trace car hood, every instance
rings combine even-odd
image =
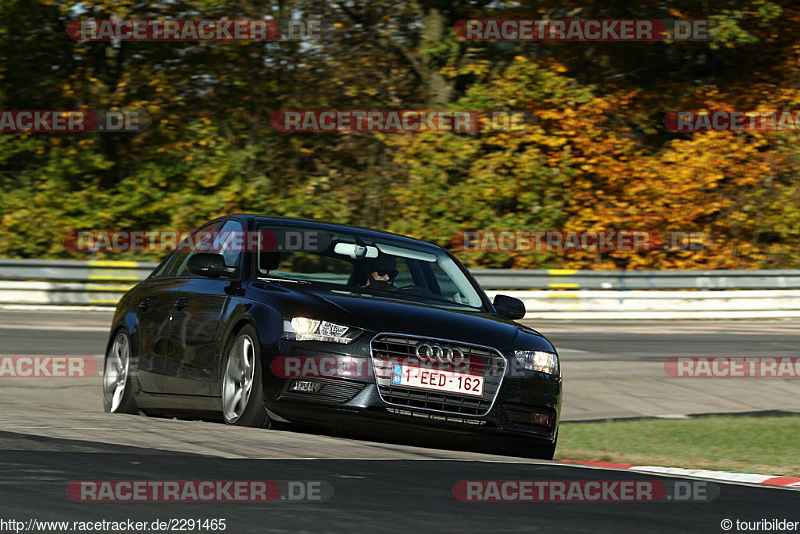
[[[493,347],[502,350],[520,349],[554,351],[550,342],[533,329],[520,325],[509,319],[482,312],[441,308],[427,304],[347,294],[306,286],[263,282],[259,281],[253,285],[272,301],[275,308],[280,310],[285,317],[300,316],[335,322],[363,329],[374,333],[383,332],[399,333],[460,341]]]

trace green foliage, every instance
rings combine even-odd
[[[741,2],[725,0],[705,4],[684,0],[649,6],[620,1],[500,2],[352,0],[332,3],[303,0],[244,3],[215,0],[191,3],[93,0],[76,4],[59,0],[0,0],[0,106],[4,109],[142,109],[152,117],[150,130],[136,134],[0,133],[0,255],[8,257],[84,257],[63,249],[64,233],[76,229],[191,229],[213,216],[242,211],[324,219],[406,233],[447,246],[454,232],[469,230],[685,229],[711,232],[719,242],[711,250],[673,254],[568,254],[548,252],[461,253],[468,265],[491,267],[655,268],[793,268],[800,259],[800,156],[796,133],[749,133],[673,134],[661,122],[666,111],[685,109],[797,109],[800,102],[800,46],[797,39],[800,10],[790,0]],[[582,18],[711,19],[718,24],[711,41],[684,43],[466,43],[455,38],[451,27],[460,18]],[[109,18],[319,17],[331,30],[320,41],[259,43],[219,42],[73,42],[64,31],[70,19]],[[430,109],[431,104],[453,110],[532,110],[539,120],[521,131],[454,134],[281,133],[270,127],[270,116],[279,109]],[[138,253],[136,259],[156,259],[158,253]]]

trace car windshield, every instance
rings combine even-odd
[[[417,302],[429,305],[470,309],[483,309],[483,303],[480,296],[455,260],[438,248],[414,245],[402,240],[393,240],[389,237],[376,237],[354,233],[313,229],[305,227],[277,226],[273,224],[263,224],[257,229],[266,236],[264,250],[258,252],[257,270],[259,278],[276,282],[325,284],[328,290],[342,294]]]

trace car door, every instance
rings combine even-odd
[[[187,239],[160,265],[149,279],[138,288],[142,293],[137,295],[137,314],[139,319],[141,338],[138,367],[138,380],[142,390],[148,393],[170,393],[172,377],[177,371],[177,366],[173,365],[176,349],[170,335],[177,292],[182,280],[177,276],[178,272],[185,264],[192,251]],[[200,230],[211,233],[221,225],[218,221],[205,226]]]
[[[165,378],[169,373],[167,365],[170,348],[170,327],[175,287],[179,281],[172,277],[175,267],[189,253],[174,252],[154,273],[151,277],[137,288],[135,306],[140,328],[140,347],[138,353],[138,380],[143,391],[153,393],[163,392]]]
[[[230,278],[215,279],[191,274],[186,266],[188,257],[178,272],[179,281],[174,288],[174,297],[170,335],[169,367],[176,370],[170,381],[170,393],[211,396],[211,388],[218,350],[218,342],[222,328],[221,321],[230,298],[228,292],[237,283]],[[239,268],[241,251],[234,234],[243,232],[243,224],[237,219],[225,221],[218,233],[220,249],[212,251],[222,253],[228,266]]]

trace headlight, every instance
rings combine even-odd
[[[295,317],[290,320],[285,320],[283,338],[299,341],[322,341],[346,344],[354,340],[361,331],[350,327],[330,322],[315,320],[303,317]]]
[[[555,354],[542,351],[515,351],[514,354],[518,364],[524,369],[533,371],[537,371],[553,375],[558,371],[558,360]]]

